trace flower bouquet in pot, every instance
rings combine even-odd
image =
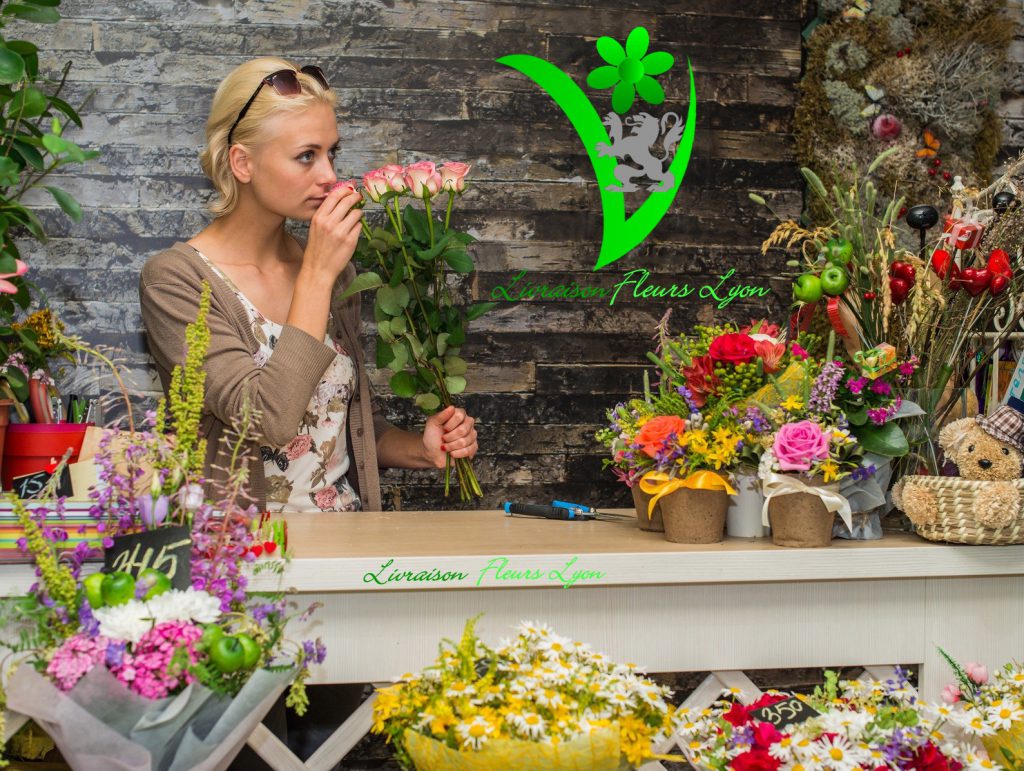
[[[548,769],[552,771],[613,771],[640,766],[650,759],[663,758],[654,750],[676,729],[675,708],[666,701],[672,692],[641,676],[634,665],[617,665],[584,643],[558,635],[544,624],[520,623],[516,638],[492,649],[475,636],[474,619],[469,621],[459,642],[443,641],[437,663],[418,673],[403,675],[394,685],[377,690],[372,731],[386,736],[402,766],[423,771],[502,771],[509,769]]]
[[[655,469],[654,456],[644,450],[658,431],[666,416],[659,416],[651,400],[647,376],[645,371],[645,399],[632,399],[606,411],[608,425],[598,430],[594,436],[611,453],[611,458],[602,459],[603,468],[611,468],[616,477],[630,488],[640,529],[655,532],[665,532],[661,509],[657,502],[651,505],[651,495],[641,490],[639,482],[644,474]]]
[[[475,269],[466,247],[477,239],[450,226],[455,199],[463,196],[469,165],[450,161],[439,166],[425,160],[404,167],[393,163],[369,172],[362,177],[362,192],[366,200],[383,206],[384,221],[376,226],[363,221],[363,233],[353,257],[364,270],[345,291],[344,295],[375,289],[374,316],[377,323],[376,366],[391,370],[390,387],[397,396],[411,399],[428,416],[455,403],[453,398],[466,390],[467,362],[459,356],[469,323],[497,305],[491,301],[462,307],[454,303],[450,273],[465,276]],[[453,461],[463,502],[483,495],[469,459],[457,458]],[[443,220],[435,215],[434,206],[446,194]],[[408,203],[400,210],[401,198],[422,200],[423,210]],[[449,454],[445,477],[445,491],[448,495],[452,460]]]
[[[1024,668],[1017,662],[1007,663],[990,677],[987,666],[973,662],[961,665],[940,647],[939,652],[944,657],[956,676],[956,682],[949,684],[943,689],[942,698],[951,708],[942,710],[943,715],[964,734],[982,742],[993,762],[1011,771],[1024,770]]]
[[[258,513],[243,506],[246,463],[241,448],[246,446],[253,416],[246,410],[230,439],[228,480],[218,500],[208,501],[200,477],[204,447],[197,433],[203,401],[203,364],[209,333],[205,323],[210,291],[205,288],[197,321],[188,327],[186,363],[174,371],[169,397],[152,417],[160,430],[132,433],[122,449],[127,471],[118,467],[108,446],[99,453],[101,483],[91,492],[99,543],[82,542],[59,557],[55,546],[67,536],[58,526],[40,525],[48,510],[27,511],[25,502],[12,500],[25,533],[24,545],[42,578],[24,596],[4,603],[3,641],[19,664],[4,692],[5,707],[32,718],[49,734],[72,766],[150,769],[221,768],[238,752],[257,723],[285,688],[290,688],[288,702],[300,712],[306,708],[304,685],[310,665],[323,660],[324,650],[318,640],[297,644],[287,640],[284,627],[295,615],[283,592],[249,592],[246,565],[255,561],[252,521]],[[86,574],[84,561],[103,555],[104,569]],[[284,563],[263,562],[258,569],[281,572]],[[176,442],[161,429],[174,429]],[[64,499],[55,502],[59,514]]]
[[[955,741],[943,732],[945,721],[938,708],[920,701],[900,669],[894,678],[884,681],[839,681],[835,672],[826,672],[826,683],[811,696],[770,691],[751,703],[742,703],[732,691],[706,711],[679,709],[681,745],[695,768],[719,771],[780,771],[784,769],[818,769],[822,771],[851,771],[855,769],[935,771],[960,771],[964,769],[998,768],[970,743]]]

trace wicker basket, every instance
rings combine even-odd
[[[1024,479],[1016,479],[1005,482],[994,482],[964,479],[957,477],[910,475],[901,479],[895,497],[899,508],[903,510],[903,496],[909,484],[931,491],[935,497],[934,513],[930,510],[924,517],[910,517],[918,535],[929,540],[978,545],[1007,545],[1024,543],[1024,517],[1019,506],[1015,517],[1002,527],[990,527],[978,521],[974,513],[976,495],[988,486],[999,484],[1010,484],[1018,491],[1018,495],[1024,495]]]

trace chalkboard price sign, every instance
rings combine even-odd
[[[34,473],[12,478],[12,487],[18,497],[24,500],[32,499],[40,494],[52,478],[52,473],[45,471],[40,471]],[[73,494],[69,470],[65,464],[63,469],[55,492],[55,496],[70,496]]]
[[[123,571],[136,577],[144,569],[153,568],[166,574],[171,580],[173,589],[185,590],[191,585],[191,534],[189,528],[182,526],[172,526],[139,533],[115,537],[113,546],[104,552],[104,572]]]
[[[799,699],[791,697],[783,701],[750,712],[751,718],[760,722],[767,722],[780,729],[785,726],[804,722],[820,715],[820,713]]]

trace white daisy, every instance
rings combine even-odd
[[[535,712],[527,712],[522,714],[510,714],[509,719],[518,731],[526,737],[534,740],[539,739],[545,735],[546,724],[543,718]]]
[[[495,732],[495,727],[482,716],[477,715],[469,721],[458,723],[455,727],[456,733],[460,739],[463,747],[469,747],[477,751]]]
[[[987,722],[994,726],[999,730],[1006,730],[1010,728],[1013,723],[1024,719],[1024,711],[1018,703],[1006,699],[1003,703],[989,707],[986,711]]]
[[[449,698],[456,698],[466,696],[472,696],[476,695],[476,689],[471,685],[462,681],[457,681],[452,683],[445,692],[445,696]]]

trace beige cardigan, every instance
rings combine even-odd
[[[266,508],[266,485],[259,445],[283,446],[294,437],[313,393],[336,354],[333,349],[296,327],[285,325],[272,354],[263,368],[256,367],[252,355],[259,349],[247,313],[236,295],[191,246],[181,242],[149,258],[140,275],[140,302],[151,353],[166,394],[173,366],[184,362],[185,327],[196,319],[203,280],[210,283],[212,290],[208,323],[211,337],[206,362],[206,394],[200,430],[208,440],[206,478],[221,480],[228,456],[221,440],[233,419],[241,413],[244,394],[249,393],[252,405],[262,416],[250,454],[249,493],[261,509]],[[350,483],[360,496],[365,510],[382,510],[375,438],[391,427],[372,403],[358,333],[360,326],[359,293],[343,300],[332,299],[333,326],[329,331],[353,357],[358,386],[351,399],[347,422]],[[334,298],[353,280],[356,271],[350,263],[335,285]]]

